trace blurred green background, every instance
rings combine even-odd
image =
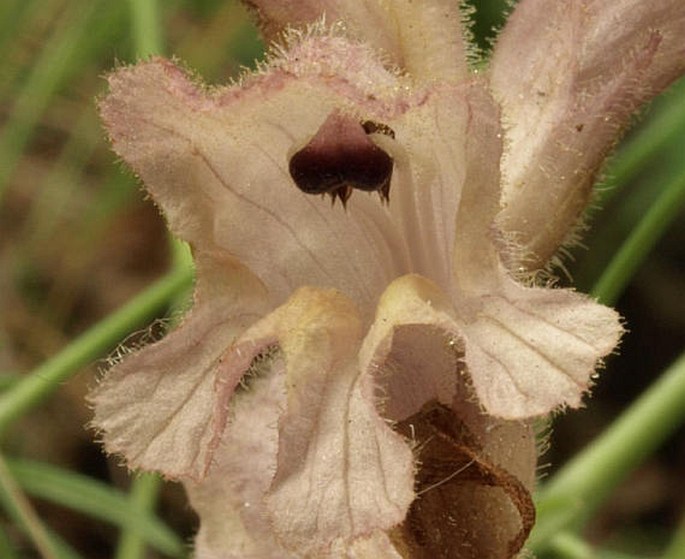
[[[164,223],[135,180],[111,154],[95,111],[95,100],[105,89],[104,75],[116,65],[130,63],[159,43],[166,55],[177,57],[211,84],[224,83],[263,55],[263,47],[243,7],[235,0],[170,0],[159,4],[158,11],[144,12],[148,2],[89,0],[2,0],[0,7],[0,390],[9,393],[26,375],[165,274],[173,261]],[[179,487],[165,484],[156,508],[164,524],[151,518],[124,493],[131,483],[125,470],[105,458],[86,426],[91,416],[84,397],[103,361],[92,362],[15,417],[3,433],[0,472],[0,558],[39,558],[34,534],[26,524],[26,511],[35,510],[38,525],[57,534],[62,557],[182,557],[198,524]],[[639,266],[617,302],[629,328],[619,356],[610,357],[586,409],[559,417],[552,432],[551,450],[542,457],[541,475],[547,476],[596,436],[674,360],[683,349],[685,313],[685,236],[681,195],[654,248]],[[685,173],[685,82],[681,81],[641,115],[602,182],[607,189],[599,200],[582,248],[575,248],[564,263],[581,290],[589,291],[620,246],[666,186]],[[637,556],[656,557],[672,535],[685,508],[685,434],[681,427],[676,435],[623,483],[586,528],[589,541]],[[477,40],[487,50],[493,27],[501,25],[504,2],[474,0]],[[169,311],[160,303],[136,328]],[[126,552],[120,541],[122,533],[136,532]],[[23,490],[32,504],[22,508]],[[86,503],[73,503],[74,495],[83,497]]]

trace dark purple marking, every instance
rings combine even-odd
[[[370,121],[360,122],[351,116],[335,111],[325,121],[311,140],[291,157],[289,164],[289,172],[298,188],[308,194],[329,194],[334,200],[339,197],[344,206],[354,189],[370,192],[377,191],[386,203],[389,199],[389,191],[393,168],[393,158],[369,138],[368,134],[379,132],[394,137],[394,133],[388,126]]]

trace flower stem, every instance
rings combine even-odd
[[[161,21],[158,0],[129,0],[129,6],[131,14],[130,19],[132,26],[133,40],[137,57],[145,58],[155,54],[162,54],[163,48]]]
[[[625,477],[637,467],[685,421],[685,353],[683,353],[642,396],[601,435],[570,461],[549,481],[542,487],[536,500],[539,520],[532,533],[529,544],[534,551],[541,551],[547,548],[554,535],[568,526],[579,527]]]
[[[0,398],[0,435],[4,432],[13,421],[38,404],[78,370],[104,354],[114,346],[128,333],[158,312],[191,285],[193,276],[192,270],[179,267],[173,272],[164,277],[135,297],[128,303],[91,328],[56,355],[45,362],[2,394]]]
[[[685,172],[681,172],[662,192],[641,221],[625,241],[609,265],[605,269],[592,291],[592,295],[604,303],[610,305],[614,304],[637,269],[668,226],[677,216],[685,201]]]

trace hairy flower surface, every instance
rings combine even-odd
[[[130,467],[156,471],[183,482],[202,521],[195,552],[200,559],[315,557],[393,558],[424,557],[513,557],[519,552],[534,519],[529,492],[534,480],[535,444],[528,420],[564,406],[578,407],[597,363],[615,347],[622,329],[616,313],[573,291],[520,285],[504,266],[513,237],[531,261],[543,265],[560,245],[585,205],[593,177],[621,127],[635,107],[682,72],[685,9],[679,1],[552,2],[550,11],[537,0],[522,0],[504,30],[487,74],[468,70],[458,1],[346,0],[252,1],[266,37],[280,44],[259,71],[230,86],[206,91],[171,61],[155,59],[115,71],[100,109],[116,152],[135,170],[164,214],[172,231],[191,244],[198,272],[194,305],[178,328],[162,340],[132,354],[110,370],[94,392],[95,421],[108,451],[123,455]],[[605,38],[612,46],[608,60],[602,59]]]

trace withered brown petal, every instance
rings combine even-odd
[[[417,498],[412,504],[405,520],[392,534],[393,540],[405,557],[413,559],[512,559],[521,550],[534,523],[535,509],[529,492],[517,478],[484,456],[478,441],[454,412],[446,406],[434,401],[426,404],[419,412],[396,425],[397,430],[414,441],[419,468],[416,477]]]
[[[379,191],[386,200],[393,169],[393,159],[369,138],[360,122],[351,116],[342,114],[336,111],[328,117],[311,140],[291,157],[289,164],[289,172],[298,188],[307,194],[321,194],[328,193],[334,196],[338,195],[344,202],[349,195],[348,191],[349,187],[370,192]]]

